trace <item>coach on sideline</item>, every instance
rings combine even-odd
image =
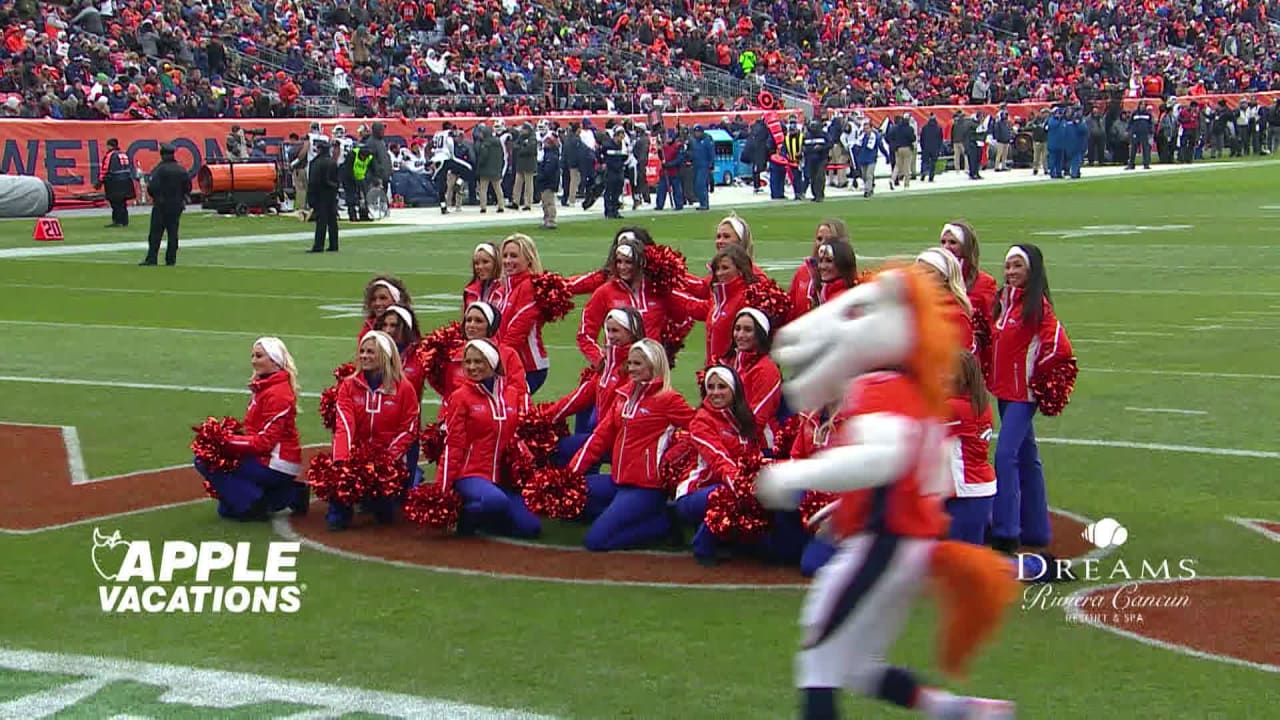
[[[153,204],[148,242],[148,253],[139,266],[157,265],[161,234],[167,234],[165,265],[174,266],[177,260],[179,225],[186,201],[192,189],[189,172],[175,161],[175,147],[167,143],[160,146],[161,162],[152,170],[147,188]]]

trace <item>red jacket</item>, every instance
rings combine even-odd
[[[714,269],[708,264],[708,275],[704,277],[699,277],[688,272],[684,279],[684,292],[698,299],[706,300],[711,298],[711,289],[715,282]],[[753,276],[759,279],[767,277],[766,273],[753,262],[752,271]]]
[[[639,312],[642,318],[645,336],[656,339],[661,337],[668,315],[666,298],[660,298],[648,290],[643,280],[634,288],[621,279],[612,279],[594,291],[584,310],[577,337],[577,344],[590,366],[595,366],[603,356],[599,342],[602,328],[608,312],[616,308],[633,308]]]
[[[820,413],[802,413],[801,427],[793,445],[790,456],[791,459],[805,459],[828,447],[832,441],[839,434],[842,423],[842,418],[839,414],[828,426],[824,421]]]
[[[527,389],[523,388],[523,377],[518,384],[499,376],[495,376],[492,391],[482,384],[468,381],[458,387],[451,397],[445,421],[446,444],[438,468],[437,478],[447,487],[461,478],[474,476],[498,483],[502,466],[502,454],[514,439],[518,413],[527,407],[528,398]]]
[[[997,291],[996,281],[991,275],[980,270],[973,287],[968,290],[968,295],[974,316],[980,314],[986,316],[990,325]]]
[[[577,413],[592,407],[596,409],[597,419],[602,418],[611,411],[616,395],[615,390],[628,382],[626,362],[629,352],[629,346],[607,346],[604,365],[600,374],[580,384],[574,391],[552,404],[551,411],[556,421],[568,418]]]
[[[500,343],[514,349],[518,354],[526,372],[547,369],[550,364],[542,337],[542,316],[536,304],[530,273],[525,272],[505,277],[504,295],[500,308],[502,315],[499,337]]]
[[[506,290],[506,284],[501,280],[489,281],[486,288],[483,281],[473,280],[466,285],[463,290],[462,312],[465,314],[467,307],[474,302],[485,302],[497,308],[503,306],[503,300]]]
[[[580,472],[592,466],[612,447],[611,470],[615,484],[648,488],[662,487],[658,469],[674,430],[687,427],[695,412],[676,390],[663,390],[657,382],[637,384],[629,383],[617,389],[613,406],[608,414],[602,417],[589,439],[570,462],[569,467]]]
[[[401,353],[401,357],[404,376],[411,384],[415,392],[415,396],[421,400],[428,368],[426,364],[428,353],[422,352],[420,344],[414,343]]]
[[[818,306],[831,300],[849,288],[847,284],[843,279],[839,278],[827,283],[823,283],[817,278],[816,267],[814,268],[812,278],[807,281],[799,278],[806,267],[802,266],[798,271],[789,292],[792,303],[791,313],[788,317],[788,322],[796,319]],[[812,296],[815,284],[817,284],[817,303],[815,304]]]
[[[690,437],[698,453],[698,463],[687,478],[681,482],[676,492],[677,498],[706,487],[721,483],[728,483],[737,469],[736,459],[745,451],[757,450],[756,439],[742,436],[731,412],[727,409],[715,409],[706,400],[695,413],[689,427]]]
[[[703,300],[696,300],[691,296],[680,293],[673,293],[671,297],[680,305],[691,319],[704,321],[706,328],[706,355],[705,364],[710,365],[722,358],[733,347],[733,326],[737,313],[746,306],[745,292],[747,285],[744,279],[740,276],[726,283],[710,283],[710,298]]]
[[[1028,385],[1036,370],[1055,358],[1069,358],[1074,354],[1065,330],[1056,317],[1047,299],[1042,300],[1042,316],[1038,327],[1025,327],[1021,321],[1024,291],[1009,287],[1002,289],[1001,313],[992,327],[993,360],[989,388],[992,394],[1000,400],[1027,402],[1034,401]]]
[[[419,400],[409,380],[404,378],[395,389],[380,388],[376,391],[370,389],[363,373],[358,372],[340,382],[337,400],[337,419],[332,448],[334,460],[345,460],[357,445],[371,444],[378,449],[388,451],[393,457],[400,458],[417,439],[419,416]]]
[[[440,416],[444,417],[448,414],[445,410],[450,399],[457,389],[471,383],[467,380],[463,364],[465,345],[452,354],[449,359],[449,364],[444,374],[444,386],[441,390],[442,406]],[[508,382],[528,396],[528,386],[525,377],[525,370],[517,352],[508,346],[499,346],[499,363]]]
[[[767,354],[757,353],[745,353],[734,351],[728,363],[737,373],[744,386],[746,398],[755,420],[758,433],[766,447],[771,447],[778,428],[777,416],[782,400],[782,379],[780,371],[774,362]]]
[[[375,329],[376,318],[366,318],[357,337],[357,347],[359,343],[367,333]]]
[[[609,280],[604,271],[598,269],[584,274],[578,275],[568,279],[568,288],[575,295],[590,295]]]
[[[274,470],[295,476],[301,472],[301,448],[296,423],[296,399],[287,371],[280,370],[263,377],[257,378],[250,383],[252,394],[244,419],[244,435],[234,437],[231,444],[243,454],[255,456],[261,464]]]
[[[948,405],[951,411],[951,420],[948,426],[948,433],[952,441],[949,457],[949,465],[954,483],[956,497],[988,497],[996,494],[996,480],[994,470],[988,459],[990,442],[992,435],[992,413],[989,405],[980,415],[975,415],[970,400],[966,395],[948,399]]]
[[[946,313],[948,322],[954,326],[958,343],[964,349],[972,352],[976,350],[973,331],[973,322],[971,317],[953,296],[948,292],[946,302],[947,306]]]

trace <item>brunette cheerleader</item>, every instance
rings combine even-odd
[[[502,266],[498,251],[492,243],[480,243],[474,248],[472,256],[472,267],[473,273],[471,281],[463,288],[462,312],[474,302],[485,302],[495,306],[501,306],[505,290],[502,274]]]
[[[628,226],[619,229],[613,239],[604,263],[601,268],[569,278],[568,286],[573,295],[590,295],[609,280],[612,275],[612,269],[614,261],[614,253],[619,243],[627,241],[637,242],[644,248],[655,244],[654,239],[647,229],[637,226]]]
[[[502,326],[499,336],[500,343],[513,349],[519,354],[530,393],[534,393],[545,383],[550,363],[542,337],[543,320],[537,306],[531,274],[544,272],[535,243],[529,236],[517,233],[509,236],[502,243],[501,254],[506,294],[499,307],[502,318]]]
[[[337,400],[337,418],[332,447],[333,460],[347,460],[355,448],[369,446],[404,462],[407,451],[418,440],[419,401],[410,381],[404,377],[399,354],[391,337],[377,330],[368,332],[360,342],[356,360],[357,371],[340,382]],[[353,512],[350,505],[330,501],[327,519],[329,529],[333,531],[345,530],[350,524]],[[394,508],[392,501],[383,500],[369,504],[379,522],[391,522]]]
[[[754,262],[754,248],[750,226],[739,216],[732,214],[721,221],[716,227],[715,242],[716,257],[728,247],[738,247],[747,259],[746,266],[750,270],[743,270],[753,276],[762,278],[766,275]],[[685,280],[685,292],[699,299],[711,299],[712,286],[717,280],[717,267],[715,258],[707,266],[708,273],[704,278],[689,274]]]
[[[527,408],[528,397],[521,386],[523,377],[516,383],[509,382],[503,371],[498,347],[489,339],[472,339],[465,345],[463,358],[466,380],[454,391],[449,404],[445,422],[445,449],[439,464],[437,481],[456,490],[463,499],[462,515],[458,528],[459,534],[469,534],[477,529],[522,537],[536,537],[541,531],[541,521],[527,509],[519,492],[499,486],[504,468],[504,453],[514,442],[518,413]]]
[[[843,222],[836,220],[826,220],[818,227],[812,256],[806,259],[796,271],[789,290],[792,309],[787,321],[798,317],[856,284],[857,269],[856,256],[850,243]]]
[[[489,303],[473,302],[467,307],[463,316],[462,333],[465,341],[487,339],[496,345],[501,322],[501,313]],[[457,388],[467,381],[465,369],[465,345],[448,357],[448,365],[443,377],[443,384],[437,389],[442,399],[440,417],[445,417],[449,399]],[[499,360],[506,383],[528,396],[524,369],[518,353],[512,348],[498,344]]]
[[[382,312],[377,321],[377,329],[387,334],[394,342],[400,357],[403,375],[411,384],[419,401],[419,412],[426,377],[429,369],[426,364],[428,355],[419,344],[420,334],[416,317],[412,310],[399,305],[392,305]],[[422,472],[417,463],[420,455],[420,443],[416,440],[407,451],[406,462],[411,471],[407,484],[411,487],[420,484],[422,479]]]
[[[992,343],[993,359],[989,388],[997,399],[1001,422],[995,454],[997,485],[992,522],[992,546],[999,551],[1014,552],[1020,544],[1035,547],[1047,546],[1051,538],[1046,487],[1033,426],[1037,405],[1029,385],[1037,370],[1051,362],[1072,357],[1073,352],[1065,330],[1054,313],[1043,255],[1038,247],[1029,243],[1011,246],[1005,258],[1005,284],[996,301]]]
[[[769,356],[772,345],[772,329],[770,321],[764,313],[754,308],[744,308],[737,313],[733,327],[733,347],[724,357],[724,363],[733,369],[741,381],[742,389],[759,433],[763,448],[772,448],[779,422],[784,418],[779,418],[782,402],[782,376],[777,366]]]
[[[667,510],[667,492],[662,486],[660,471],[664,452],[674,431],[688,426],[694,413],[680,394],[671,388],[669,368],[663,346],[651,339],[644,339],[632,345],[627,361],[630,382],[617,390],[613,406],[568,466],[575,471],[584,472],[596,463],[611,449],[611,476],[599,476],[605,482],[589,482],[589,495],[612,494],[600,515],[595,520],[586,535],[585,546],[592,551],[620,550],[645,545],[667,536],[672,527]]]
[[[736,245],[729,245],[717,252],[711,264],[715,269],[714,280],[708,287],[707,299],[696,300],[683,294],[672,296],[689,318],[704,321],[706,328],[706,354],[704,366],[713,365],[733,347],[733,326],[738,313],[746,306],[746,288],[756,281],[750,259],[742,248]]]
[[[604,352],[599,343],[600,332],[608,311],[617,308],[633,308],[640,314],[645,337],[660,337],[667,321],[669,297],[658,297],[647,278],[644,248],[638,241],[627,239],[619,242],[615,249],[608,280],[594,291],[584,310],[577,337],[577,343],[589,366],[598,370],[604,365]]]
[[[297,404],[297,371],[292,357],[282,341],[274,337],[257,338],[251,347],[252,374],[249,385],[252,395],[243,421],[244,435],[233,436],[229,442],[242,455],[238,467],[230,473],[214,473],[198,458],[194,468],[217,489],[220,498],[217,510],[221,517],[242,520],[266,520],[269,514],[289,507],[296,514],[305,514],[310,503],[309,487],[295,480],[301,470],[301,448],[296,424]]]
[[[371,279],[364,289],[363,298],[363,308],[365,320],[357,339],[361,340],[368,331],[376,329],[377,319],[387,307],[397,304],[407,308],[412,308],[412,301],[409,293],[402,281],[393,275],[378,275]]]

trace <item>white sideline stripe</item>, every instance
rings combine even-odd
[[[212,394],[248,394],[249,390],[245,387],[241,388],[173,385],[85,379],[0,375],[0,382],[26,383],[83,386],[152,390],[179,391]],[[322,393],[302,392],[297,395],[303,398],[320,398]],[[420,400],[423,405],[439,405],[439,400],[435,398],[427,398]]]
[[[1280,665],[1264,664],[1195,649],[1182,645],[1152,638],[1100,622],[1095,616],[1079,607],[1085,595],[1101,591],[1113,591],[1129,585],[1158,585],[1179,583],[1210,582],[1225,580],[1274,583],[1280,586],[1280,581],[1275,578],[1256,576],[1228,576],[1216,577],[1200,576],[1190,580],[1150,581],[1136,581],[1084,588],[1070,595],[1064,602],[1064,613],[1069,620],[1094,627],[1150,646],[1202,659],[1211,660],[1233,664],[1271,673],[1280,673]]]
[[[1159,413],[1189,415],[1208,415],[1207,411],[1170,408],[1134,407],[1125,407],[1125,410],[1129,411],[1145,413]]]
[[[1270,522],[1274,523],[1276,521],[1269,521],[1251,518],[1241,518],[1227,515],[1227,519],[1250,530],[1260,534],[1274,542],[1280,542],[1280,534],[1256,523]]]
[[[808,588],[808,584],[775,584],[765,585],[743,584],[703,584],[614,580],[605,579],[590,580],[523,575],[430,565],[388,559],[366,554],[339,549],[310,539],[298,533],[292,527],[287,516],[277,515],[272,518],[272,526],[276,533],[287,540],[296,541],[312,549],[346,559],[378,563],[399,568],[502,580],[511,580],[576,585],[643,587],[648,588],[679,588],[699,590],[803,590]]]
[[[1167,376],[1231,379],[1270,380],[1280,380],[1280,375],[1274,374],[1214,372],[1198,371],[1159,370],[1118,368],[1087,367],[1086,372]]]
[[[139,326],[131,325],[85,323],[49,321],[0,320],[0,325],[48,327],[52,326],[69,327],[83,329],[152,332],[166,332],[196,335],[259,337],[263,334],[259,331],[216,330],[176,327]],[[287,340],[300,339],[351,342],[352,336],[307,335],[303,334],[281,333],[282,338]]]
[[[61,426],[61,433],[68,460],[68,469],[72,485],[81,485],[89,482],[89,477],[87,472],[77,428],[73,426]]]
[[[346,302],[351,299],[314,296],[254,293],[211,290],[148,289],[136,288],[115,288],[74,286],[70,285],[4,282],[1,286],[15,288],[61,290],[94,293],[196,296],[268,299],[303,300],[333,303]]]
[[[1280,291],[1207,290],[1151,289],[1122,289],[1114,288],[1110,289],[1102,288],[1053,288],[1052,293],[1057,294],[1065,293],[1072,294],[1109,294],[1132,295],[1162,295],[1185,296],[1236,296],[1259,297],[1280,297]]]
[[[1087,338],[1073,338],[1071,340],[1072,344],[1108,344],[1121,345],[1132,344],[1133,341],[1113,339]]]
[[[1112,335],[1127,336],[1165,337],[1175,337],[1174,333],[1155,331],[1112,331]]]
[[[159,702],[178,703],[209,709],[227,709],[264,702],[288,703],[315,706],[330,713],[311,717],[337,717],[356,712],[404,718],[447,718],[459,720],[552,720],[549,716],[395,693],[233,672],[136,661],[127,659],[85,656],[20,650],[0,649],[0,668],[31,672],[64,674],[88,679],[0,704],[0,717],[27,718],[48,717],[68,708],[91,694],[90,687],[96,683],[100,687],[116,682],[126,681],[167,688]]]
[[[1168,444],[1124,441],[1069,438],[1037,437],[1037,442],[1051,444],[1147,450],[1162,452],[1200,454],[1220,456],[1243,457],[1270,459],[1280,459],[1280,452],[1244,449],[1202,447]]]

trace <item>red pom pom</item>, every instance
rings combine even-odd
[[[1046,416],[1058,416],[1068,403],[1078,374],[1078,368],[1075,356],[1069,358],[1052,360],[1049,364],[1041,367],[1033,376],[1029,384],[1030,389],[1036,399],[1039,411]]]
[[[704,523],[710,532],[719,539],[732,542],[752,543],[761,539],[768,530],[772,519],[771,514],[761,506],[755,496],[755,477],[766,462],[757,450],[738,459],[738,466],[731,483],[719,486],[709,494]]]
[[[788,295],[772,278],[763,277],[746,286],[745,297],[746,307],[754,308],[764,312],[769,319],[773,328],[779,328],[784,324],[791,310],[791,301]]]
[[[585,476],[581,473],[562,468],[549,467],[539,470],[527,481],[522,490],[522,495],[529,509],[537,514],[556,519],[571,520],[580,516],[585,508],[587,497],[587,486]]]
[[[990,378],[992,355],[992,336],[990,318],[982,312],[975,312],[972,316],[972,328],[977,358],[984,378]]]
[[[589,366],[583,369],[580,373],[579,382],[579,386],[589,382],[593,383],[597,382],[600,374],[598,370],[593,367]]]
[[[230,444],[231,437],[242,434],[244,428],[239,420],[229,416],[219,419],[209,416],[199,426],[192,426],[195,436],[190,446],[196,459],[205,464],[211,473],[220,474],[232,472],[239,466],[241,459],[241,452]],[[206,491],[212,497],[218,497],[206,481]]]
[[[834,493],[815,491],[807,491],[803,499],[798,508],[803,526],[808,527],[814,515],[831,503],[839,499],[838,495]]]
[[[459,495],[452,489],[445,489],[443,483],[437,482],[429,484],[422,484],[409,491],[402,510],[405,518],[421,526],[430,528],[449,529],[455,528],[460,517],[462,501]]]
[[[343,363],[334,369],[333,373],[336,383],[322,391],[319,401],[319,413],[324,427],[331,432],[335,431],[337,419],[337,400],[338,388],[342,380],[354,374],[356,370],[353,363]]]
[[[502,456],[501,485],[521,491],[531,480],[542,465],[535,462],[533,454],[518,443],[513,443],[504,449]]]
[[[684,348],[685,341],[694,324],[692,320],[678,322],[668,319],[662,331],[660,341],[663,345],[671,368],[675,367],[677,354]]]
[[[460,322],[453,321],[421,338],[418,352],[422,354],[422,365],[426,368],[425,375],[427,383],[439,392],[443,392],[444,382],[453,354],[464,345],[465,341]]]
[[[420,435],[420,457],[423,461],[433,464],[438,463],[445,447],[445,429],[443,423],[430,423],[425,425]]]
[[[563,420],[556,421],[548,411],[541,406],[534,406],[518,414],[515,438],[527,448],[535,463],[541,465],[549,461],[559,442],[570,434],[567,422]]]
[[[307,481],[313,488],[317,497],[322,500],[350,505],[369,499],[395,497],[400,494],[407,471],[402,462],[385,452],[358,447],[347,460],[335,461],[330,453],[319,453],[312,460],[307,471]]]
[[[775,460],[791,459],[794,446],[804,425],[804,416],[797,414],[790,417],[784,422],[775,437],[773,456]]]
[[[645,268],[646,286],[660,297],[668,295],[674,290],[682,288],[688,271],[686,257],[676,249],[663,245],[652,245],[645,248]]]
[[[692,442],[690,434],[684,430],[678,430],[673,433],[671,441],[667,449],[662,456],[659,471],[659,475],[662,486],[670,497],[674,496],[680,483],[687,479],[690,473],[696,465],[698,460],[698,454]]]
[[[574,308],[573,295],[565,278],[558,274],[549,272],[532,274],[531,279],[533,286],[535,302],[543,320],[548,323],[559,321],[565,317]]]

